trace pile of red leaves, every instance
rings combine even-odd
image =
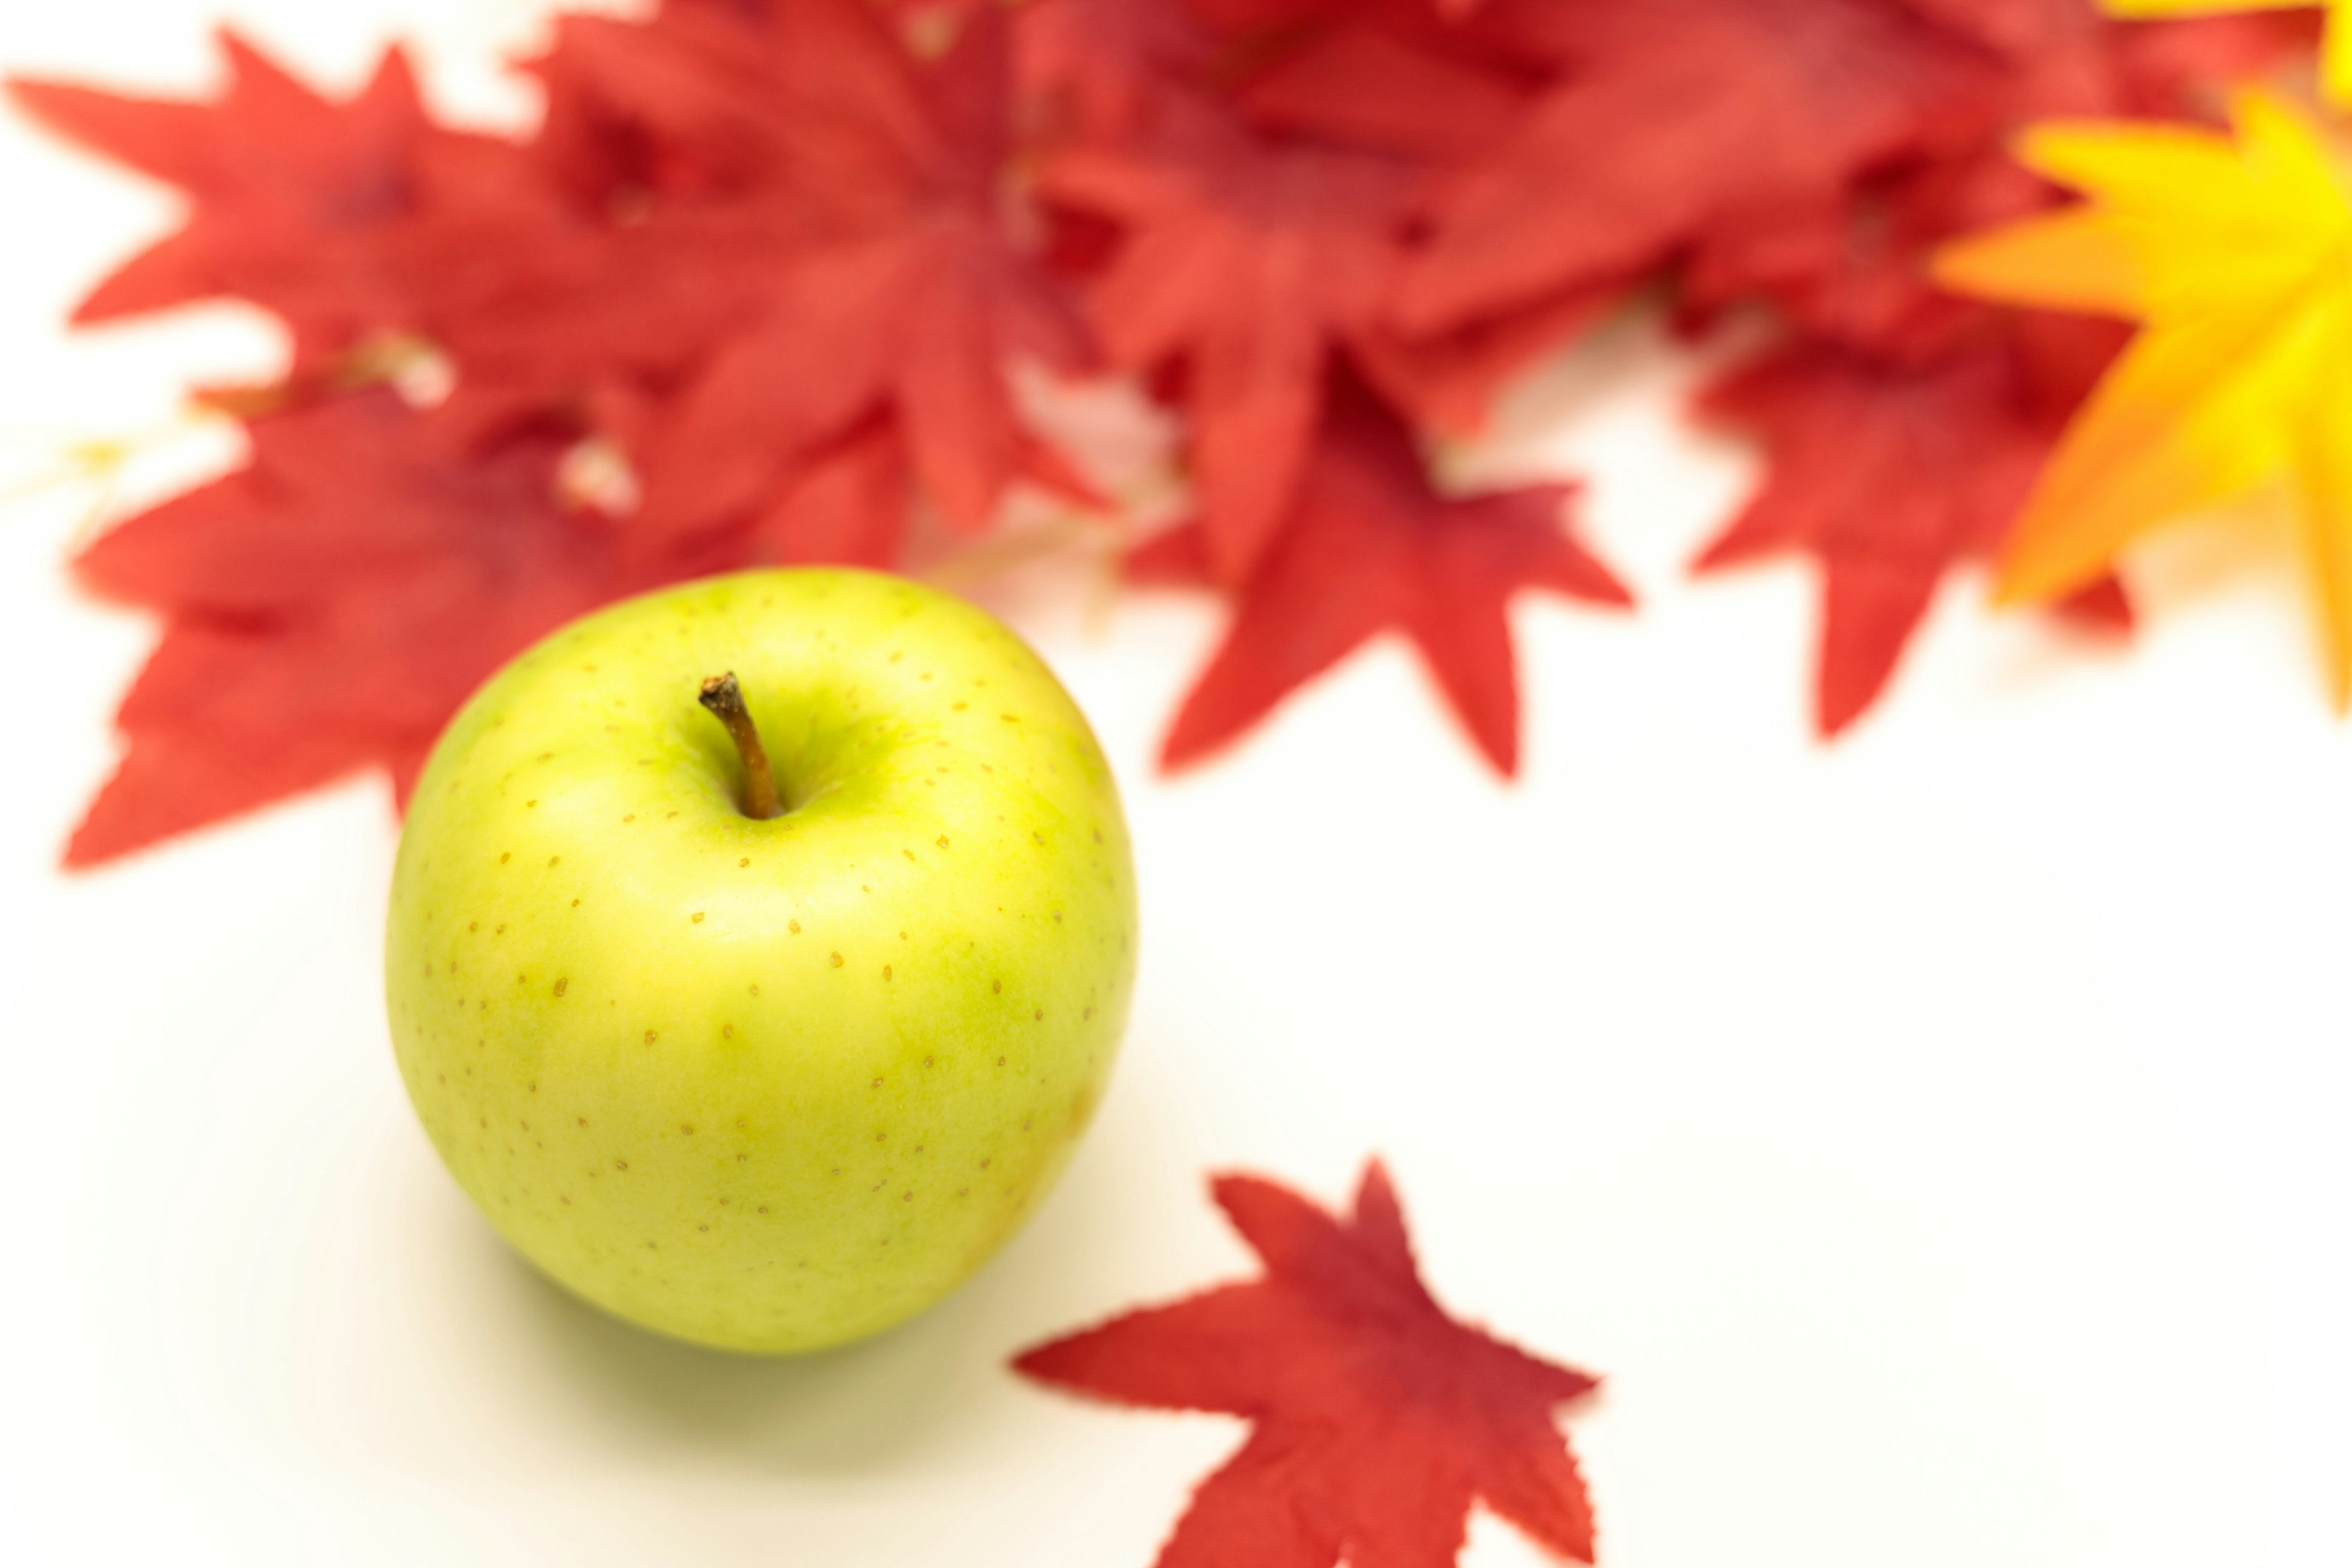
[[[1440,494],[1422,444],[1475,429],[1498,389],[1633,292],[1667,287],[1694,331],[1737,305],[1769,305],[1780,337],[1703,395],[1702,413],[1761,438],[1769,468],[1703,567],[1795,552],[1819,560],[1827,592],[1817,713],[1835,731],[1870,705],[1948,569],[1997,546],[2053,438],[2116,346],[2118,333],[1939,295],[1920,265],[1938,240],[2050,199],[2000,153],[2009,131],[2057,114],[2203,112],[2218,86],[2309,41],[2293,19],[2129,26],[2099,18],[2090,0],[667,0],[649,21],[565,16],[541,59],[545,121],[520,144],[435,124],[398,53],[348,102],[320,97],[231,37],[229,86],[206,104],[149,103],[71,87],[15,82],[16,101],[54,128],[188,193],[188,222],[100,285],[79,311],[92,321],[229,295],[282,317],[295,347],[287,382],[230,399],[251,426],[247,468],[109,531],[79,563],[91,585],[167,616],[167,637],[122,710],[131,751],[69,847],[86,864],[371,764],[404,784],[470,686],[538,635],[599,601],[695,574],[763,562],[902,563],[915,521],[975,535],[1024,480],[1089,504],[1086,484],[1024,424],[1007,367],[1132,373],[1182,415],[1197,515],[1135,556],[1136,577],[1193,583],[1234,601],[1231,634],[1177,715],[1166,758],[1181,763],[1234,739],[1299,684],[1384,630],[1412,638],[1486,756],[1516,765],[1517,708],[1506,604],[1525,586],[1619,605],[1625,592],[1563,529],[1564,488]],[[2111,586],[2069,608],[2112,624],[2128,614]]]

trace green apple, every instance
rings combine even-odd
[[[514,1247],[557,1281],[623,1318],[683,1340],[750,1352],[797,1352],[846,1342],[908,1318],[952,1289],[1019,1226],[1063,1166],[1103,1091],[1128,1013],[1136,953],[1136,904],[1129,841],[1112,776],[1084,718],[1034,654],[979,609],[896,578],[848,571],[774,571],[709,580],[616,605],[556,633],[498,674],[457,717],[419,780],[398,855],[387,925],[387,1005],[399,1068],[425,1129],[457,1182]],[[698,698],[705,679],[733,671],[772,767],[781,814],[761,819],[743,808],[755,767]]]

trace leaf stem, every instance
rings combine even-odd
[[[745,702],[736,674],[731,671],[702,681],[698,701],[723,723],[743,763],[745,797],[741,805],[746,816],[763,821],[778,815],[778,798],[771,764]]]

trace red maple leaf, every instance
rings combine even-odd
[[[1213,1182],[1214,1199],[1265,1265],[1264,1277],[1141,1311],[1024,1352],[1013,1365],[1036,1380],[1129,1405],[1239,1415],[1254,1424],[1249,1440],[1198,1491],[1158,1556],[1159,1568],[1438,1568],[1457,1559],[1470,1507],[1479,1500],[1541,1543],[1580,1562],[1593,1559],[1593,1522],[1585,1487],[1553,1413],[1599,1386],[1591,1375],[1533,1357],[1445,1314],[1419,1279],[1397,1197],[1378,1162],[1367,1165],[1350,1216],[1332,1216],[1276,1184],[1240,1175]]]
[[[1180,0],[1028,0],[1014,13],[1017,70],[1024,89],[1060,130],[1099,138],[1120,138],[1142,124],[1149,105],[1163,89],[1196,86],[1212,63],[1213,42]]]
[[[1685,303],[1703,314],[1745,298],[1768,298],[1810,332],[1887,352],[1911,353],[1983,331],[2001,311],[1941,292],[1931,281],[1927,256],[1954,237],[2022,216],[2058,200],[2058,192],[2010,156],[2009,141],[2031,123],[2059,118],[2209,117],[2219,109],[2214,85],[2258,74],[2311,41],[2307,17],[2232,16],[2153,25],[2113,22],[2087,0],[1909,0],[1916,7],[1999,53],[2002,67],[1971,100],[1969,112],[1931,153],[1888,168],[1839,201],[1787,215],[1775,228],[1722,239],[1697,257],[1682,279]]]
[[[1758,293],[1781,307],[1804,337],[1723,378],[1700,398],[1701,412],[1761,436],[1771,468],[1753,500],[1698,563],[1708,571],[1792,551],[1818,558],[1824,580],[1815,714],[1824,735],[1843,731],[1878,698],[1946,574],[2000,548],[2055,438],[2127,334],[2105,323],[2030,315],[1944,295],[1928,279],[1926,257],[1945,239],[2048,205],[2055,193],[2008,157],[2005,138],[2028,122],[2057,115],[2181,115],[2200,110],[2200,86],[2269,64],[2308,30],[2275,18],[2231,18],[2155,26],[2113,24],[2083,0],[1911,0],[1917,6],[2010,58],[1968,134],[1876,180],[1850,209],[1822,212],[1813,226],[1790,226],[1776,248],[1717,249],[1685,276],[1685,298],[1702,310]],[[2061,606],[2070,617],[2115,629],[2129,625],[2129,604],[2112,579]]]
[[[1635,284],[1627,280],[1574,288],[1432,337],[1410,338],[1383,324],[1357,342],[1351,358],[1366,378],[1391,405],[1433,436],[1472,438],[1483,431],[1496,398],[1525,373],[1557,353],[1621,305]]]
[[[425,331],[481,281],[480,258],[512,253],[534,229],[561,223],[559,210],[517,145],[440,128],[427,119],[404,55],[388,50],[371,82],[347,103],[319,97],[236,36],[222,32],[230,80],[216,103],[147,101],[67,85],[17,80],[8,89],[26,110],[70,138],[182,188],[193,201],[182,227],[127,262],[82,301],[74,319],[86,322],[230,295],[255,301],[289,323],[299,366],[341,353],[373,332]]]
[[[751,559],[787,564],[851,564],[888,571],[903,563],[915,520],[915,478],[904,432],[896,420],[877,413],[795,468],[746,531],[742,542]],[[1020,479],[1075,510],[1100,514],[1111,503],[1049,447],[1024,439]]]
[[[1510,135],[1536,97],[1516,49],[1476,47],[1486,40],[1408,0],[1389,0],[1384,4],[1328,6],[1313,29],[1285,28],[1277,35],[1282,45],[1244,85],[1237,97],[1253,119],[1261,124],[1400,154],[1453,162],[1480,158]]]
[[[1913,8],[2005,54],[2012,65],[2032,77],[2053,63],[2061,72],[2080,69],[2081,61],[2051,57],[2078,56],[2087,47],[2108,53],[2119,62],[2132,90],[2155,95],[2150,112],[2178,113],[2184,89],[2200,82],[2209,88],[2247,70],[2260,70],[2289,50],[2311,48],[2318,39],[2319,16],[2217,16],[2157,23],[2117,22],[2095,0],[1905,0]],[[2093,75],[2106,77],[2106,68],[2094,65]]]
[[[1118,220],[1128,235],[1093,295],[1096,327],[1114,364],[1137,371],[1181,365],[1206,549],[1217,574],[1230,582],[1244,579],[1265,550],[1297,485],[1317,426],[1333,352],[1372,328],[1391,274],[1413,173],[1395,161],[1260,139],[1204,101],[1185,99],[1165,104],[1150,141],[1130,146],[1085,146],[1064,152],[1045,171],[1043,188],[1053,200]]]
[[[1920,147],[1985,79],[1982,51],[1887,0],[1501,0],[1466,25],[1554,66],[1557,79],[1510,134],[1437,201],[1435,236],[1404,272],[1393,303],[1401,325],[1417,333],[1454,325],[1559,289],[1645,268],[1701,242],[1739,242],[1839,199],[1865,171]]]
[[[1825,736],[1845,730],[1880,694],[1943,579],[1957,563],[1984,558],[2002,542],[2071,410],[2126,335],[2106,324],[2038,316],[2021,321],[2019,333],[1975,341],[1914,361],[1815,342],[1792,342],[1719,379],[1701,395],[1702,416],[1756,432],[1768,451],[1769,471],[1751,501],[1699,559],[1699,570],[1714,571],[1790,552],[1819,560],[1823,578],[1822,629],[1816,679],[1816,724]],[[2128,626],[2129,607],[2111,579],[2070,602],[2067,613],[2095,625]]]
[[[1180,0],[1204,21],[1229,35],[1257,43],[1281,43],[1310,25],[1368,17],[1413,29],[1424,41],[1441,37],[1439,28],[1477,13],[1488,0]]]
[[[722,6],[705,1],[665,10],[649,25],[574,18],[541,69],[574,106],[564,121],[601,145],[625,145],[614,125],[634,127],[657,218],[690,226],[677,258],[689,281],[710,249],[754,258],[758,278],[704,363],[664,405],[642,448],[646,499],[641,526],[652,535],[687,534],[740,517],[767,503],[803,460],[879,411],[895,418],[923,488],[952,524],[977,529],[1024,463],[1027,447],[1003,377],[1006,359],[1021,353],[1066,367],[1083,358],[1084,336],[1054,282],[1018,243],[1007,218],[1004,177],[1013,122],[1005,18],[998,7],[976,10],[942,58],[918,62],[876,9],[856,0]],[[618,272],[613,292],[625,296],[636,279]]]
[[[849,564],[887,569],[899,560],[911,515],[911,483],[903,435],[892,420],[875,416],[821,453],[814,454],[758,518],[753,530],[778,563]]]
[[[1362,394],[1342,392],[1324,422],[1276,538],[1243,587],[1226,638],[1182,704],[1162,750],[1163,764],[1181,767],[1223,746],[1261,721],[1284,697],[1383,630],[1408,636],[1484,755],[1504,774],[1515,773],[1518,758],[1517,679],[1507,609],[1517,590],[1538,587],[1604,605],[1629,605],[1632,598],[1601,563],[1561,529],[1559,512],[1573,486],[1543,486],[1452,499],[1435,492],[1409,431],[1383,406]],[[1203,526],[1196,521],[1158,536],[1129,558],[1129,575],[1142,582],[1200,583],[1211,578]]]
[[[118,717],[130,750],[72,838],[67,862],[85,866],[371,766],[389,768],[403,796],[445,722],[479,682],[544,632],[621,595],[710,564],[678,560],[663,574],[630,574],[606,520],[555,504],[556,447],[530,442],[456,460],[423,416],[380,391],[254,419],[250,459],[237,471],[124,521],[100,537],[76,563],[80,580],[107,597],[163,613],[165,633]]]

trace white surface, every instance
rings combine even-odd
[[[70,595],[58,568],[89,495],[55,489],[0,512],[0,829],[1,1560],[12,1564],[546,1563],[1144,1567],[1185,1494],[1238,1436],[1228,1422],[1090,1407],[1021,1384],[1003,1364],[1024,1344],[1244,1267],[1203,1197],[1205,1170],[1243,1164],[1339,1199],[1370,1151],[1391,1158],[1441,1298],[1517,1340],[1607,1374],[1606,1399],[1576,1417],[1612,1568],[2062,1568],[2352,1562],[2341,1479],[2352,1468],[2346,951],[2352,922],[2352,734],[2327,720],[2281,569],[2192,535],[2145,563],[2154,625],[2135,653],[2103,656],[1950,595],[1881,715],[1835,752],[1804,736],[1811,588],[1794,569],[1693,588],[1678,569],[1747,482],[1740,457],[1677,430],[1674,356],[1633,326],[1528,390],[1503,468],[1568,465],[1592,478],[1589,533],[1644,593],[1638,618],[1527,605],[1528,777],[1504,789],[1479,772],[1394,646],[1353,660],[1226,764],[1171,784],[1149,773],[1150,747],[1215,623],[1190,603],[1142,598],[1092,629],[1061,595],[1013,586],[1009,605],[1091,711],[1127,784],[1140,852],[1148,940],[1129,1055],[1083,1155],[1035,1224],[959,1298],[880,1342],[800,1363],[748,1363],[655,1342],[573,1304],[511,1259],[444,1176],[404,1102],[382,1024],[376,942],[394,832],[381,786],[360,783],[79,879],[49,866],[111,752],[105,718],[152,633]],[[67,437],[152,428],[184,380],[268,365],[268,334],[235,310],[66,341],[55,322],[79,286],[167,217],[166,200],[0,122],[0,485]],[[421,33],[442,101],[490,118],[527,113],[493,55],[530,28],[528,6],[278,1],[234,7],[257,34],[331,81],[354,80],[382,36]],[[0,67],[193,89],[208,71],[200,5],[111,1],[0,14]],[[142,465],[131,488],[165,488],[226,454],[199,438]],[[1535,1560],[1505,1526],[1476,1522],[1473,1568]]]

